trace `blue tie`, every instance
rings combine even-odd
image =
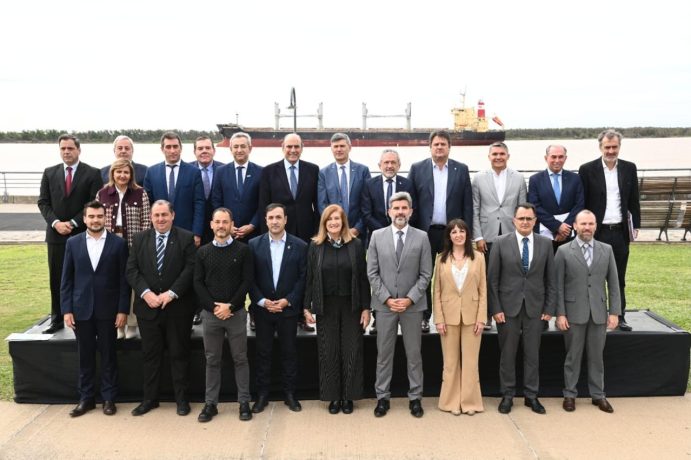
[[[552,179],[552,183],[555,196],[557,204],[560,204],[560,196],[561,194],[559,182],[559,175],[554,173],[551,173]]]
[[[161,275],[163,265],[163,261],[165,252],[165,247],[164,243],[165,237],[164,235],[159,235],[157,239],[156,252],[156,261],[158,272]]]
[[[244,168],[244,166],[239,166],[236,168],[237,172],[237,183],[236,181],[237,186],[238,196],[242,197],[244,183],[243,182],[243,176],[242,171]]]
[[[203,167],[202,170],[202,179],[205,197],[207,199],[209,198],[209,194],[211,189],[211,185],[209,176],[208,169],[207,167]]]
[[[385,204],[385,209],[389,210],[388,209],[389,204],[389,200],[392,195],[393,191],[393,187],[392,185],[393,179],[387,179],[386,182],[388,183],[387,188]]]
[[[348,188],[346,171],[344,165],[340,166],[341,172],[340,184],[341,200],[344,211],[348,213],[349,209],[348,196]]]
[[[175,189],[175,178],[174,171],[177,166],[178,165],[168,165],[166,166],[170,167],[170,171],[168,183],[168,201],[172,204],[174,203]]]
[[[524,273],[527,273],[529,268],[529,248],[528,244],[529,240],[526,236],[522,240],[523,244],[522,253],[522,265]]]
[[[290,169],[290,190],[293,197],[293,199],[295,199],[297,194],[297,185],[298,187],[297,179],[295,173],[295,165],[291,165],[289,169]]]

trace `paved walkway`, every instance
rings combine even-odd
[[[517,397],[512,414],[502,415],[497,412],[497,398],[485,398],[486,413],[456,417],[436,409],[437,398],[426,398],[423,403],[427,413],[418,420],[408,414],[406,399],[395,399],[388,415],[380,419],[373,417],[374,400],[358,401],[353,415],[329,415],[323,402],[304,400],[302,413],[292,413],[280,402],[273,402],[250,422],[240,422],[237,417],[237,403],[227,403],[219,405],[220,413],[211,423],[201,424],[195,420],[202,405],[193,403],[193,413],[186,417],[176,416],[174,403],[167,403],[143,417],[132,417],[129,412],[135,404],[120,404],[116,416],[106,417],[98,409],[74,420],[67,415],[73,406],[57,405],[24,405],[0,401],[0,459],[58,458],[63,459],[204,459],[227,458],[260,459],[427,459],[496,458],[529,459],[543,458],[594,459],[687,459],[691,457],[691,395],[682,397],[632,398],[610,399],[616,412],[607,415],[591,405],[589,399],[579,399],[575,413],[566,413],[561,408],[561,399],[542,399],[548,415],[532,414]]]

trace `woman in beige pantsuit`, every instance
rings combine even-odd
[[[439,409],[458,415],[464,413],[471,415],[484,410],[479,379],[478,361],[483,329],[487,315],[487,301],[485,261],[482,254],[472,250],[471,231],[462,219],[454,219],[448,223],[443,236],[443,250],[436,258],[433,286],[433,316],[441,341],[443,356],[443,379],[439,401]]]

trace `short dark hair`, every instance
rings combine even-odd
[[[283,204],[279,203],[271,203],[265,207],[265,214],[267,214],[271,211],[275,209],[280,208],[283,210],[284,215],[287,215],[286,207]]]
[[[341,140],[345,140],[350,147],[351,143],[350,137],[347,134],[340,132],[337,133],[333,134],[330,139],[330,143],[332,144]]]
[[[537,217],[536,208],[533,204],[528,202],[523,202],[525,203],[521,203],[515,208],[514,213],[514,218],[516,215],[517,210],[521,208],[526,209],[532,210],[532,211],[535,217],[536,215]]]
[[[84,217],[86,214],[87,209],[104,209],[105,211],[105,207],[102,202],[95,200],[93,200],[88,202],[84,205],[83,212]]]
[[[74,135],[65,133],[65,134],[60,135],[58,139],[58,144],[64,140],[72,140],[77,148],[78,149],[80,149],[80,139],[75,136]]]
[[[489,150],[490,152],[493,147],[498,147],[504,149],[508,155],[509,152],[509,149],[507,145],[503,142],[499,141],[495,142],[494,142],[489,146]]]
[[[445,139],[448,143],[450,147],[451,145],[451,137],[449,132],[445,130],[436,130],[430,134],[429,141],[429,145],[431,146],[433,141],[435,137],[441,137]]]
[[[196,138],[193,145],[193,149],[196,150],[197,142],[204,140],[208,140],[211,141],[212,147],[215,151],[215,145],[213,139],[212,139],[208,136],[200,136]]]
[[[216,214],[220,212],[227,213],[231,221],[233,221],[233,215],[231,210],[225,207],[219,207],[215,209],[212,214],[212,221]]]
[[[169,140],[177,139],[181,146],[182,146],[182,142],[180,137],[177,133],[172,131],[167,131],[169,132],[165,132],[161,137],[160,142],[161,149],[164,145],[164,140],[168,139]]]

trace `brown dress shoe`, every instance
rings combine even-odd
[[[576,407],[576,403],[575,398],[567,397],[565,397],[563,401],[563,409],[568,412],[572,412],[575,411]]]
[[[607,398],[601,398],[603,399],[592,400],[592,404],[596,406],[602,411],[608,413],[612,413],[614,412],[613,408],[610,404],[606,399]]]

